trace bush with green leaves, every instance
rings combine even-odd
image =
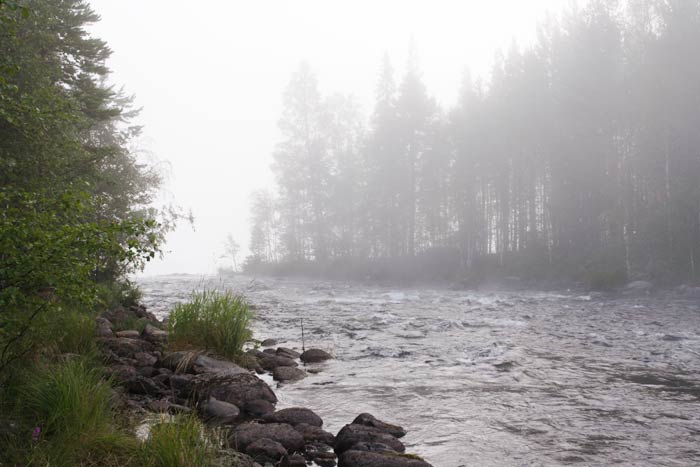
[[[43,193],[30,193],[1,189],[0,195],[0,270],[0,375],[12,363],[32,354],[54,340],[55,323],[61,316],[74,310],[93,310],[97,297],[96,275],[108,263],[116,262],[126,265],[138,265],[153,258],[158,247],[153,229],[157,227],[153,221],[123,221],[95,220],[97,200],[77,191],[67,191],[59,194]]]
[[[251,339],[252,333],[249,327],[252,319],[252,313],[244,299],[227,291],[204,290],[199,292],[193,292],[189,302],[176,305],[171,312],[168,319],[168,338],[170,347],[178,350],[199,349],[213,352],[224,357],[235,359],[241,356],[243,345]]]

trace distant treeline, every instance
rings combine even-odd
[[[456,107],[443,110],[430,98],[413,55],[398,87],[388,56],[381,65],[374,109],[368,124],[352,99],[339,95],[321,97],[312,71],[305,63],[294,73],[285,94],[280,126],[284,136],[273,154],[278,193],[255,192],[252,201],[251,255],[246,263],[249,270],[294,270],[298,265],[318,271],[346,267],[360,274],[419,276],[481,276],[492,274],[588,281],[602,287],[636,277],[664,282],[692,279],[698,277],[700,241],[700,0],[653,0],[590,1],[585,8],[568,10],[561,18],[540,25],[536,43],[524,51],[515,47],[497,59],[489,83],[474,82],[467,74]]]

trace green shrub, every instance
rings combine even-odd
[[[117,427],[112,408],[112,388],[99,369],[90,365],[86,359],[75,358],[58,364],[34,368],[26,373],[17,390],[16,408],[20,412],[26,431],[22,437],[30,446],[28,450],[28,465],[72,466],[130,465],[138,454],[138,441]]]
[[[208,290],[193,292],[190,302],[176,305],[168,318],[169,344],[173,349],[180,350],[195,349],[210,350],[222,356],[235,359],[241,355],[243,345],[252,338],[252,334],[249,327],[252,317],[252,313],[244,299],[229,292],[220,292]]]
[[[137,285],[127,279],[123,279],[100,284],[98,290],[98,300],[103,307],[110,309],[120,306],[129,307],[138,304],[142,296],[142,292]]]
[[[178,416],[171,420],[163,419],[151,427],[148,438],[143,446],[143,465],[157,467],[208,467],[214,465],[221,452],[220,445],[214,434],[205,430],[201,422],[195,416],[189,415],[187,416]]]

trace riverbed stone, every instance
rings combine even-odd
[[[136,339],[140,338],[140,333],[136,330],[125,330],[121,331],[117,331],[115,334],[116,337],[121,338],[125,338]]]
[[[258,399],[255,400],[247,401],[243,409],[246,414],[251,417],[256,418],[261,418],[269,414],[273,413],[275,409],[273,404],[266,400]]]
[[[232,430],[229,435],[229,442],[230,446],[242,452],[246,452],[247,447],[257,440],[265,438],[278,442],[289,452],[301,451],[304,447],[304,441],[302,435],[291,426],[287,424],[272,423],[264,424],[250,422],[239,425]]]
[[[264,340],[263,340],[260,345],[263,347],[270,347],[275,346],[278,342],[278,340],[277,339],[269,338]]]
[[[262,352],[258,358],[260,365],[263,368],[268,371],[272,371],[276,368],[281,367],[295,367],[299,364],[293,359],[281,356],[275,354]]]
[[[239,407],[245,407],[248,402],[256,400],[264,400],[272,404],[276,403],[277,399],[274,393],[267,384],[256,376],[246,372],[245,373],[231,374],[201,375],[197,376],[195,389],[199,393],[201,398],[206,398],[213,397],[219,400],[233,404]]]
[[[240,409],[235,405],[227,402],[221,401],[211,396],[202,407],[201,410],[204,417],[208,422],[218,424],[225,424],[232,423],[240,416]]]
[[[289,348],[283,347],[278,347],[276,350],[276,354],[280,356],[292,359],[298,359],[301,355],[301,353]]]
[[[398,438],[400,438],[406,435],[406,430],[400,426],[387,423],[380,420],[368,413],[362,413],[353,420],[352,424],[361,425],[372,427]]]
[[[324,430],[318,426],[312,425],[305,423],[301,423],[294,425],[294,428],[301,433],[304,439],[307,444],[323,444],[331,446],[335,443],[335,439],[334,435]]]
[[[298,368],[292,367],[278,367],[273,370],[273,379],[280,382],[290,382],[297,381],[302,379],[306,376],[306,372]]]
[[[329,353],[324,351],[324,350],[313,348],[308,350],[307,350],[300,355],[301,360],[306,363],[317,363],[325,361],[333,358]]]
[[[165,342],[167,339],[167,332],[156,327],[151,324],[146,324],[142,333],[141,332],[141,337],[152,342],[159,343]]]
[[[403,443],[393,436],[376,428],[357,424],[350,424],[343,427],[336,436],[334,447],[336,453],[341,454],[346,451],[351,449],[355,444],[366,442],[383,444],[397,452],[404,452],[405,450]]]
[[[268,438],[261,438],[249,444],[245,450],[246,454],[250,455],[255,460],[263,464],[268,462],[272,463],[276,463],[284,456],[288,454],[288,452],[282,444]]]
[[[415,456],[393,453],[384,453],[367,451],[349,450],[339,456],[338,467],[432,467],[430,464]]]
[[[292,407],[279,410],[264,417],[264,421],[270,423],[285,423],[294,426],[301,424],[307,424],[312,426],[321,427],[323,423],[322,419],[310,409],[302,407]]]

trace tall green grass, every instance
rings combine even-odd
[[[168,338],[170,347],[175,350],[201,349],[212,351],[224,357],[235,359],[241,356],[243,345],[252,338],[252,333],[249,327],[252,319],[252,313],[244,299],[229,292],[221,292],[210,290],[206,290],[199,292],[193,292],[191,299],[188,303],[175,305],[168,319]]]
[[[142,465],[156,467],[207,467],[215,465],[217,460],[221,455],[220,444],[213,433],[206,430],[198,419],[192,415],[182,415],[170,420],[163,419],[151,427],[148,438],[143,446],[143,451]]]
[[[27,452],[27,465],[35,465],[61,467],[65,466],[130,465],[138,458],[139,443],[136,439],[116,425],[112,404],[113,392],[111,385],[103,376],[101,370],[83,358],[75,358],[65,362],[30,369],[17,389],[16,406],[26,429],[16,448]]]

